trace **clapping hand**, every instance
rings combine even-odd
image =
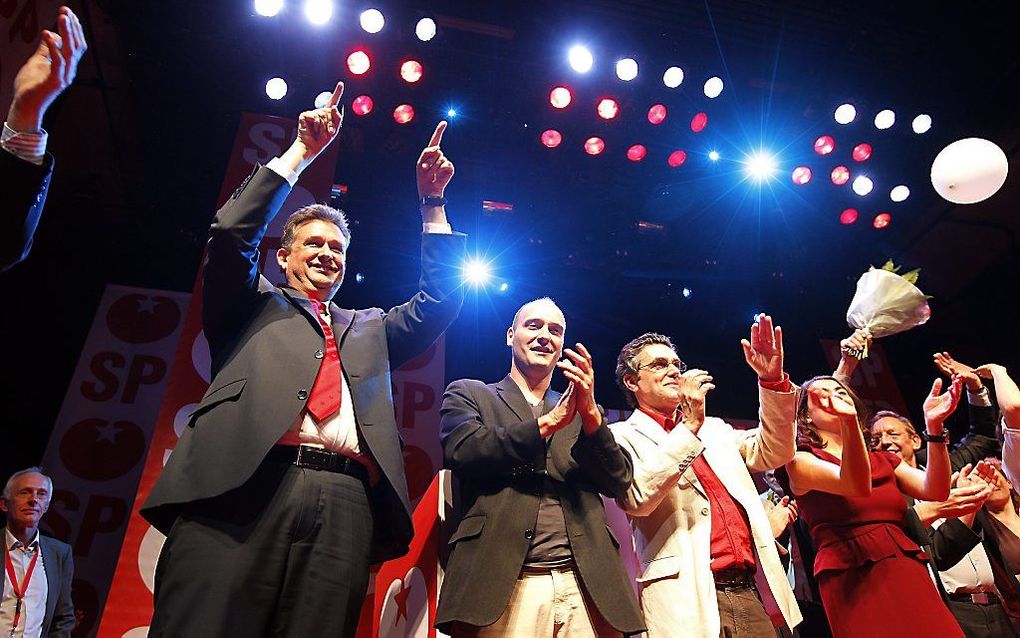
[[[756,316],[750,332],[750,340],[742,339],[741,343],[747,364],[755,371],[761,381],[768,382],[775,382],[783,379],[783,350],[782,329],[778,326],[773,327],[773,322],[770,316],[763,313]]]
[[[82,27],[78,18],[67,6],[61,6],[58,20],[58,34],[43,29],[39,47],[18,71],[14,80],[14,94],[7,120],[9,126],[17,132],[40,131],[44,113],[56,97],[71,84],[76,74],[77,66],[87,47]]]
[[[577,342],[576,349],[564,348],[563,353],[566,358],[557,363],[557,367],[563,371],[564,375],[570,382],[576,397],[576,411],[581,414],[583,426],[589,433],[601,425],[602,418],[595,401],[594,394],[595,381],[592,357],[583,344]]]

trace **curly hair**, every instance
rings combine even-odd
[[[833,376],[821,375],[809,379],[801,384],[797,391],[796,402],[796,409],[797,443],[798,448],[810,447],[822,449],[826,446],[810,418],[808,410],[808,389],[818,381],[827,380],[836,381],[849,395],[856,409],[858,424],[865,436],[866,443],[870,446],[870,437],[866,436],[867,432],[865,426],[867,409],[860,398],[847,384]]]
[[[635,359],[646,346],[658,344],[665,345],[676,353],[676,349],[669,337],[657,333],[649,332],[643,334],[624,345],[619,354],[615,370],[617,384],[623,393],[627,404],[633,408],[637,408],[637,401],[634,393],[627,388],[624,382],[624,377],[628,375],[637,374],[638,370],[634,363]]]

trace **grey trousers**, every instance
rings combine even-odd
[[[286,463],[264,462],[243,486],[221,496],[192,504],[173,526],[162,549],[156,571],[153,618],[149,634],[154,637],[209,636],[354,637],[368,581],[373,519],[364,484],[347,475],[300,468]]]

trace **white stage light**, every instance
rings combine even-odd
[[[419,20],[415,28],[415,33],[417,38],[422,41],[429,41],[437,34],[437,27],[436,23],[432,18],[424,17]]]
[[[318,25],[322,25],[328,22],[332,16],[333,10],[333,5],[332,0],[306,0],[304,6],[304,12],[307,19],[312,23]]]
[[[889,109],[885,109],[876,114],[874,122],[876,128],[883,130],[891,128],[895,122],[895,112]]]
[[[721,156],[719,152],[715,150],[711,150],[708,154],[709,159],[712,161],[717,161],[719,160]]]
[[[568,60],[572,68],[579,73],[586,73],[592,68],[594,60],[591,52],[585,47],[581,45],[575,45],[568,50]]]
[[[325,107],[332,95],[332,91],[323,91],[317,95],[314,101],[314,106],[317,108],[321,108]]]
[[[665,71],[663,77],[663,82],[666,87],[671,88],[677,88],[682,84],[684,77],[684,72],[680,67],[672,66]]]
[[[864,196],[868,194],[872,191],[874,185],[872,180],[866,176],[857,176],[852,183],[852,189],[857,195]]]
[[[929,131],[932,126],[932,117],[926,114],[920,114],[913,119],[912,124],[912,130],[917,134],[923,134]]]
[[[890,192],[890,199],[894,202],[901,202],[906,200],[910,194],[909,188],[904,185],[897,185]]]
[[[257,14],[266,17],[273,17],[279,13],[283,6],[283,0],[254,0],[254,8]]]
[[[286,94],[288,89],[286,81],[283,78],[275,77],[266,82],[265,91],[268,97],[274,100],[282,99]]]
[[[385,19],[382,13],[378,9],[372,8],[362,12],[359,19],[362,29],[367,32],[373,34],[380,32],[383,28],[385,23]]]
[[[717,97],[722,93],[724,86],[722,79],[718,77],[712,77],[705,82],[704,89],[704,93],[708,98],[713,99]]]
[[[758,182],[764,181],[772,177],[777,172],[777,163],[775,157],[768,153],[763,151],[758,151],[747,158],[744,163],[747,175]]]
[[[843,125],[851,124],[856,117],[856,109],[852,104],[846,103],[837,107],[834,113],[834,118],[837,123]]]
[[[638,74],[638,64],[633,58],[624,58],[616,62],[616,73],[619,79],[626,81],[630,81],[636,78]]]
[[[491,266],[489,263],[477,258],[474,258],[465,263],[462,268],[462,278],[465,283],[475,286],[481,286],[487,283],[491,277]]]

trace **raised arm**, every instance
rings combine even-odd
[[[796,399],[795,388],[783,368],[784,356],[782,327],[775,325],[769,315],[759,314],[750,331],[750,339],[741,340],[741,344],[746,362],[758,376],[759,396],[759,427],[752,430],[736,432],[735,441],[748,469],[757,472],[778,468],[793,459],[796,449],[795,403]]]
[[[847,496],[870,496],[872,487],[871,466],[868,451],[853,402],[843,389],[832,391],[822,388],[808,387],[809,410],[812,405],[820,412],[837,418],[842,444],[840,465],[823,460],[808,452],[797,452],[787,467],[792,489],[796,497],[813,490]]]
[[[948,352],[940,352],[933,355],[935,366],[948,377],[960,376],[963,380],[968,406],[969,429],[958,444],[950,452],[950,461],[953,468],[958,469],[968,464],[973,465],[990,456],[1000,456],[1001,446],[996,433],[996,411],[991,402],[988,391],[975,369],[954,359]]]
[[[424,233],[422,241],[422,272],[418,292],[409,302],[388,311],[385,322],[391,365],[396,368],[426,349],[457,318],[463,302],[464,294],[458,271],[463,260],[466,238],[463,234],[453,233],[445,214],[445,191],[454,173],[454,165],[443,153],[440,146],[447,123],[441,120],[416,163],[416,180]]]
[[[872,339],[870,331],[865,328],[855,330],[855,332],[840,342],[840,359],[836,369],[833,373],[833,377],[849,385],[851,379],[861,360],[853,352],[868,352]]]
[[[235,192],[216,214],[210,229],[203,274],[203,325],[212,345],[218,338],[231,332],[236,323],[247,317],[251,305],[258,297],[260,280],[258,247],[271,220],[275,217],[301,172],[338,136],[342,123],[342,117],[337,105],[343,92],[343,83],[339,82],[327,104],[322,108],[301,113],[298,119],[297,137],[287,151],[264,167],[259,167]]]
[[[930,501],[944,501],[950,494],[951,469],[948,448],[948,434],[944,428],[944,422],[957,407],[962,391],[962,378],[955,375],[948,391],[942,392],[943,383],[941,378],[936,379],[929,394],[924,403],[927,445],[927,466],[923,471],[903,463],[899,464],[896,469],[896,478],[901,491],[918,499]]]
[[[1003,470],[1010,482],[1014,485],[1020,485],[1020,390],[1014,380],[1009,376],[1006,368],[996,364],[988,364],[977,368],[976,372],[984,378],[989,378],[993,381],[997,401],[1004,425],[1002,454]]]

